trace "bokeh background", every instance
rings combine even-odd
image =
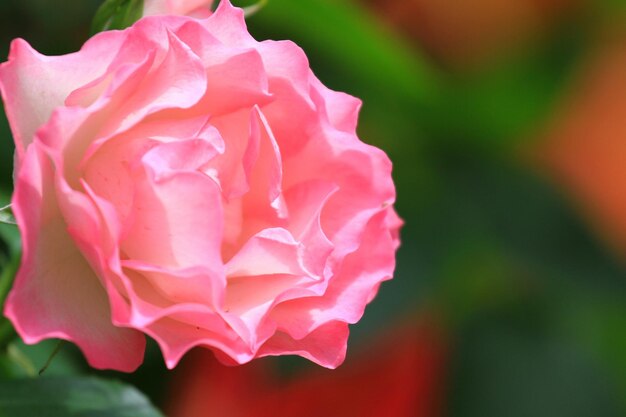
[[[385,149],[393,161],[398,194],[397,209],[405,221],[395,279],[385,284],[359,324],[353,326],[347,362],[336,371],[323,370],[299,358],[264,359],[235,369],[217,364],[208,353],[192,352],[175,372],[165,371],[158,349],[151,345],[144,364],[136,374],[98,373],[132,382],[172,417],[247,416],[327,416],[436,417],[441,416],[608,417],[626,414],[626,1],[610,0],[272,0],[247,22],[256,39],[292,39],[304,48],[318,77],[329,86],[364,99],[359,128],[361,139]],[[11,38],[23,37],[44,54],[60,54],[77,50],[88,36],[89,24],[99,0],[0,0],[0,56],[6,57]],[[12,182],[12,139],[3,115],[0,119],[0,204],[9,200]],[[66,345],[45,375],[91,373],[77,350]],[[17,346],[28,362],[40,367],[54,347],[54,341],[33,347]],[[0,264],[7,270],[11,252],[16,250],[14,229],[1,227]],[[3,373],[19,377],[25,371],[0,362]],[[233,0],[238,6],[253,3]]]

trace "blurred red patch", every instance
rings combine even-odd
[[[366,349],[349,356],[344,365],[336,370],[310,368],[288,381],[281,381],[269,366],[271,362],[263,360],[239,367],[226,367],[220,364],[206,351],[194,351],[181,365],[174,382],[168,415],[179,417],[239,416],[254,417],[340,417],[433,417],[442,415],[442,407],[446,353],[446,344],[442,330],[434,321],[424,319],[419,323],[406,324],[382,336]]]

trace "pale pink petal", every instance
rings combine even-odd
[[[188,108],[194,105],[204,94],[206,86],[206,73],[197,56],[185,45],[161,22],[150,19],[143,19],[141,25],[128,29],[128,41],[115,58],[108,74],[76,91],[68,99],[68,103],[85,107],[81,118],[76,118],[77,114],[55,115],[59,120],[55,122],[59,129],[65,129],[64,134],[48,135],[51,137],[43,140],[53,149],[67,149],[65,157],[67,167],[75,167],[85,153],[86,149],[99,139],[107,138],[135,127],[138,122],[143,121],[146,117],[164,110]],[[163,35],[164,45],[156,45],[150,34],[145,33],[145,26],[153,27]],[[63,108],[58,111],[70,113],[78,109]]]
[[[131,99],[125,102],[117,111],[121,120],[118,129],[123,130],[135,124],[146,116],[164,109],[181,108],[190,108],[203,97],[206,90],[206,72],[202,64],[196,55],[169,30],[168,33],[169,48],[163,60],[158,67],[154,69],[143,79],[141,84],[133,94]]]
[[[262,106],[262,111],[272,129],[284,160],[299,152],[309,141],[319,122],[316,107],[309,93],[311,72],[308,66],[308,61],[303,51],[290,41],[265,41],[257,45],[257,49],[261,52],[268,76],[269,82],[269,89],[274,98],[270,103]]]
[[[359,244],[366,224],[372,216],[393,203],[395,199],[395,189],[391,176],[391,163],[386,155],[378,149],[362,143],[353,135],[327,128],[321,130],[318,137],[313,140],[295,157],[288,160],[284,167],[286,186],[314,178],[334,182],[339,188],[327,202],[322,212],[322,228],[330,240],[337,248],[332,256],[339,258],[356,249]],[[319,155],[315,159],[310,156]]]
[[[206,114],[219,115],[235,111],[241,108],[249,108],[257,104],[271,103],[272,97],[269,93],[267,77],[261,57],[256,50],[249,48],[233,48],[225,46],[213,38],[196,22],[188,22],[176,32],[177,36],[191,48],[201,59],[206,69],[207,79],[206,93],[194,108],[185,112],[185,115],[194,114]]]
[[[167,367],[173,369],[184,354],[196,346],[201,346],[213,349],[220,359],[233,363],[244,363],[249,361],[255,356],[235,331],[218,316],[206,313],[196,312],[190,309],[160,320],[146,327],[143,331],[157,341],[162,351]]]
[[[77,106],[71,107],[60,107],[53,112],[50,119],[37,133],[37,137],[50,153],[55,153],[59,168],[63,170],[64,177],[71,186],[78,187],[79,179],[79,167],[89,148],[98,141],[99,136],[104,136],[104,131],[112,129],[111,125],[116,125],[118,121],[115,114],[121,105],[138,87],[152,66],[154,54],[148,54],[143,61],[137,64],[128,64],[120,68],[113,80],[114,91],[104,95],[96,104],[87,108]]]
[[[117,273],[122,274],[125,287],[125,297],[128,301],[130,309],[115,316],[116,323],[143,331],[146,328],[168,317],[189,311],[200,314],[213,316],[212,320],[225,321],[219,317],[222,308],[225,285],[225,279],[221,271],[212,271],[202,267],[182,269],[169,269],[136,261],[122,261],[122,266]],[[189,322],[188,324],[207,327],[203,322]]]
[[[254,108],[251,113],[248,109],[225,116],[221,116],[211,120],[212,124],[220,131],[225,143],[225,152],[212,160],[205,167],[205,172],[211,175],[215,172],[225,198],[225,215],[227,216],[224,253],[224,259],[229,259],[246,240],[259,231],[274,225],[273,220],[286,217],[287,209],[281,192],[282,172],[280,153],[271,132],[258,109]],[[242,200],[237,199],[245,194]]]
[[[214,127],[209,124],[206,116],[182,121],[161,120],[142,123],[125,132],[105,139],[101,139],[91,143],[76,170],[82,173],[83,177],[99,195],[114,203],[119,208],[129,205],[132,200],[133,191],[132,172],[142,155],[158,144],[185,141],[192,139],[206,141],[206,146],[214,148],[218,153],[222,153],[224,146],[223,141]],[[128,210],[119,210],[126,217]]]
[[[200,171],[215,157],[220,154],[220,149],[214,144],[222,140],[215,128],[209,130],[214,134],[215,139],[198,138],[194,139],[182,139],[176,142],[170,142],[157,145],[146,152],[142,158],[144,163],[153,169],[154,181],[158,182],[182,172],[196,172]]]
[[[133,202],[135,197],[135,185],[133,179],[133,166],[135,158],[139,157],[154,145],[154,142],[144,138],[125,137],[123,141],[125,146],[121,146],[119,138],[115,138],[105,143],[88,161],[83,169],[82,179],[93,191],[99,197],[112,204],[115,209],[114,216],[107,219],[115,219],[123,225],[127,224],[132,211]]]
[[[268,81],[262,58],[258,51],[252,46],[248,45],[237,47],[223,44],[220,40],[211,35],[200,21],[191,20],[180,26],[175,32],[177,37],[189,47],[201,60],[207,72],[207,92],[202,100],[191,112],[203,112],[203,114],[222,114],[236,110],[243,107],[249,108],[256,104],[269,102],[271,97],[268,91]]]
[[[250,190],[244,198],[244,217],[272,221],[277,218],[282,220],[288,216],[287,209],[282,192],[283,169],[280,150],[266,119],[257,106],[252,109],[251,130],[251,136],[256,137],[259,144],[258,156],[253,160],[244,160],[244,164],[250,167]]]
[[[159,179],[162,167],[154,165],[147,158],[145,170],[138,170],[134,177],[135,193],[131,216],[133,220],[125,234],[121,249],[129,259],[140,260],[148,263],[174,267],[212,265],[221,264],[221,245],[223,225],[221,193],[215,181],[205,174],[198,172],[181,172]]]
[[[308,60],[303,50],[293,42],[289,41],[276,41],[269,40],[257,43],[256,48],[259,52],[261,56],[270,81],[271,91],[276,91],[278,96],[282,96],[281,90],[288,89],[293,89],[308,105],[313,106],[313,103],[310,97],[310,82],[311,72]]]
[[[0,88],[15,141],[19,159],[26,148],[33,140],[36,130],[46,122],[55,108],[63,105],[67,96],[74,90],[101,76],[107,68],[126,36],[124,32],[104,32],[93,37],[76,53],[55,57],[44,56],[35,51],[24,40],[18,39],[12,43],[8,62],[0,64]]]
[[[260,135],[251,133],[251,113],[249,109],[244,109],[239,111],[211,119],[211,123],[219,132],[225,143],[225,150],[223,154],[210,161],[204,168],[206,173],[213,172],[217,173],[222,191],[227,201],[240,197],[249,191],[252,168],[258,157],[260,144]]]
[[[327,260],[335,247],[323,231],[320,218],[323,208],[332,195],[338,191],[337,185],[327,181],[310,180],[296,185],[285,192],[285,200],[290,213],[288,221],[288,228],[297,240],[301,241],[305,250],[302,256],[302,262],[312,275],[326,278]]]
[[[244,13],[242,9],[234,7],[229,0],[221,0],[217,10],[208,18],[202,21],[206,30],[223,43],[229,46],[242,46],[256,42],[248,32],[244,17]]]
[[[301,248],[299,244],[287,230],[278,228],[264,230],[252,237],[226,265],[226,274],[230,277],[265,275],[275,274],[308,275],[299,259]]]
[[[310,76],[312,98],[316,105],[334,128],[349,133],[355,134],[358,118],[358,114],[362,104],[360,100],[348,94],[331,90],[322,84],[312,73]]]
[[[289,274],[264,275],[233,277],[228,279],[228,283],[222,316],[249,346],[250,350],[256,352],[263,343],[275,333],[276,323],[272,320],[267,320],[268,314],[274,306],[280,302],[312,294],[308,288],[317,282],[310,277],[305,275],[298,276]]]

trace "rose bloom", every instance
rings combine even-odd
[[[4,311],[26,343],[35,343],[46,338],[61,338],[77,343],[93,367],[132,371],[142,362],[146,334],[157,341],[170,368],[193,346],[209,347],[225,363],[243,363],[262,356],[296,354],[329,368],[337,367],[345,357],[349,323],[357,323],[382,282],[392,276],[400,222],[392,207],[395,195],[389,158],[380,150],[360,142],[355,132],[360,102],[353,97],[326,89],[312,73],[303,51],[292,42],[255,41],[246,30],[242,11],[223,0],[215,13],[204,19],[170,15],[147,16],[126,30],[103,32],[89,40],[79,52],[57,57],[42,56],[21,39],[12,43],[9,61],[0,67],[0,86],[16,146],[13,209],[23,237],[23,259]]]

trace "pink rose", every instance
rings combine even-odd
[[[400,221],[392,207],[395,197],[390,161],[381,150],[360,142],[355,133],[359,100],[328,89],[313,75],[303,51],[291,42],[255,41],[246,30],[242,11],[224,0],[214,14],[203,20],[180,16],[148,16],[127,30],[103,32],[90,39],[79,52],[59,57],[41,56],[22,40],[13,41],[9,61],[0,67],[0,86],[16,144],[15,192],[12,205],[23,237],[23,261],[4,311],[27,344],[53,337],[76,342],[93,367],[133,371],[142,361],[146,334],[158,341],[168,367],[174,367],[184,353],[197,345],[212,349],[224,363],[243,363],[267,355],[298,354],[326,367],[336,367],[344,360],[349,323],[357,322],[382,281],[392,278]]]

